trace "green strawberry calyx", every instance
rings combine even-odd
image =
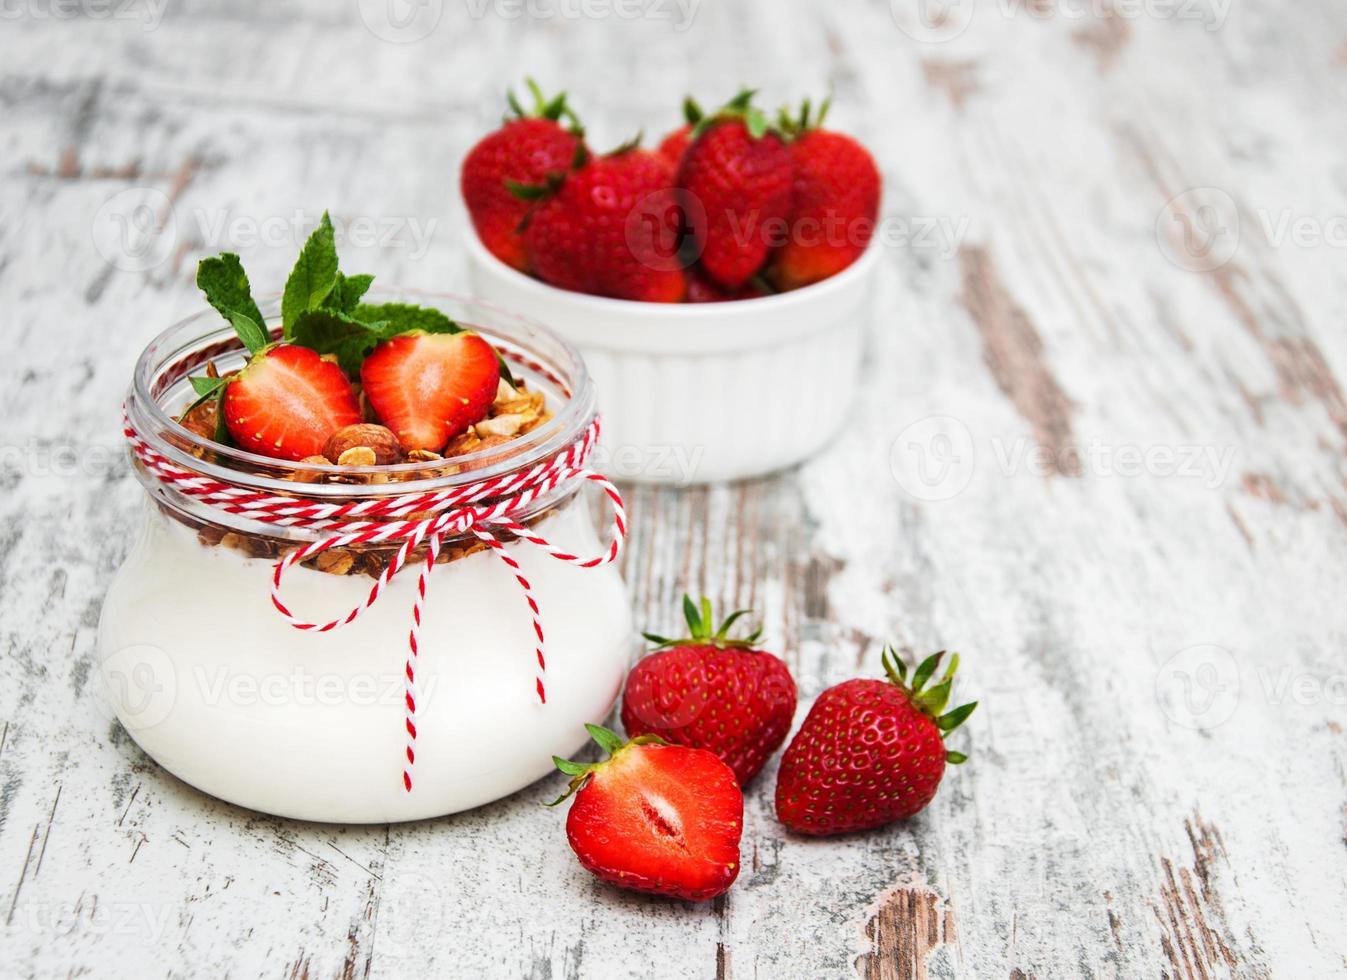
[[[580,169],[588,161],[589,151],[584,140],[585,129],[566,102],[567,94],[563,91],[549,99],[531,77],[524,80],[534,100],[533,109],[526,110],[511,90],[506,93],[507,101],[513,111],[515,119],[543,119],[556,122],[566,119],[566,129],[577,138],[576,149],[568,170],[549,172],[541,183],[532,184],[506,178],[504,182],[510,193],[520,200],[535,204],[551,198],[559,191],[569,173]],[[530,211],[519,229],[526,227]],[[505,123],[512,121],[511,116],[506,116]]]
[[[694,140],[720,121],[738,120],[743,122],[750,136],[754,139],[760,139],[770,132],[776,133],[776,128],[763,110],[751,103],[756,94],[756,90],[745,88],[721,108],[710,114],[701,115],[694,123],[689,137]]]
[[[763,628],[759,627],[746,636],[738,639],[731,639],[728,634],[732,626],[742,617],[750,614],[750,610],[735,610],[716,627],[710,598],[702,596],[698,605],[686,594],[683,598],[683,612],[689,628],[689,635],[681,638],[668,638],[652,633],[641,633],[644,638],[655,645],[656,650],[682,646],[712,646],[722,649],[753,649],[761,638]]]
[[[566,120],[568,130],[577,136],[583,136],[584,129],[577,116],[567,103],[567,94],[564,90],[550,98],[546,97],[537,82],[532,77],[525,77],[525,84],[534,100],[534,106],[527,111],[511,89],[506,91],[506,100],[516,119],[536,118],[557,122]],[[504,121],[508,123],[512,117],[506,116]]]
[[[658,735],[649,734],[626,740],[612,730],[592,723],[584,726],[595,742],[608,754],[607,758],[591,763],[576,762],[554,755],[553,761],[558,770],[572,777],[565,792],[555,800],[544,805],[551,807],[557,806],[583,787],[593,776],[614,761],[620,753],[632,746],[647,745],[665,745],[670,744]]]
[[[794,113],[787,107],[783,106],[779,111],[776,127],[787,138],[797,138],[807,132],[821,128],[831,107],[832,95],[831,93],[818,104],[816,112],[808,96],[803,100],[799,109]]]
[[[928,657],[919,664],[908,679],[908,667],[899,654],[886,645],[881,658],[888,680],[901,689],[921,712],[933,720],[945,738],[965,722],[977,706],[978,702],[972,702],[944,711],[950,699],[953,680],[959,664],[959,654],[950,654],[944,673],[934,685],[928,686],[946,655],[946,651],[940,651]],[[946,761],[956,765],[967,761],[965,753],[949,750],[946,754]]]
[[[704,111],[697,101],[690,95],[684,98],[682,107],[684,118],[687,123],[692,126],[699,124],[706,115]]]

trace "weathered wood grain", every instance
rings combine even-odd
[[[510,15],[511,5],[444,3],[437,29],[413,44],[381,42],[359,19],[379,3],[168,3],[160,21],[43,18],[35,0],[0,22],[0,419],[0,962],[15,975],[913,977],[1347,976],[1347,663],[1347,603],[1347,417],[1342,244],[1276,234],[1284,217],[1327,232],[1347,214],[1347,10],[1328,1],[1191,5],[1207,22],[1136,5],[967,0],[943,28],[913,39],[909,4],[845,0],[790,11],[766,2],[699,3],[689,24],[652,17]],[[633,535],[622,565],[642,624],[668,630],[685,589],[758,610],[808,702],[829,684],[873,669],[879,643],[962,650],[968,694],[983,701],[965,736],[973,755],[922,816],[882,832],[814,842],[784,834],[771,813],[774,762],[747,794],[744,875],[724,900],[697,908],[617,893],[594,882],[568,855],[548,782],[474,813],[409,826],[345,828],[276,821],[203,798],[150,764],[101,707],[92,641],[102,595],[134,531],[140,493],[118,457],[117,408],[142,343],[199,303],[189,280],[201,253],[236,249],[258,282],[279,285],[301,235],[330,206],[351,264],[414,287],[461,288],[456,163],[523,72],[571,89],[599,147],[673,124],[685,90],[711,104],[747,79],[778,102],[835,88],[834,119],[873,147],[886,177],[886,256],[863,390],[849,428],[819,460],[774,479],[692,490],[631,489]],[[133,188],[155,207],[144,257],[99,251],[100,208]],[[1233,216],[1241,230],[1228,262],[1195,272],[1190,235],[1221,250]]]

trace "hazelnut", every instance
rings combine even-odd
[[[399,462],[402,452],[397,438],[392,431],[381,425],[370,423],[358,423],[340,428],[330,436],[325,445],[323,455],[331,462],[346,465],[383,465]],[[367,463],[348,462],[341,457],[353,448],[364,448],[369,450],[373,458]]]

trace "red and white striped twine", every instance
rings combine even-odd
[[[405,670],[406,763],[403,772],[404,789],[411,792],[417,730],[419,637],[429,580],[444,538],[470,534],[481,540],[509,567],[521,589],[531,615],[535,639],[536,693],[540,704],[546,704],[544,637],[541,613],[530,581],[497,535],[503,532],[537,547],[555,559],[587,569],[615,561],[626,534],[626,514],[620,492],[603,475],[586,468],[601,430],[597,417],[571,446],[526,470],[511,472],[479,482],[428,492],[381,497],[343,503],[309,497],[272,494],[223,483],[178,466],[149,446],[124,412],[124,432],[133,453],[148,473],[164,486],[223,513],[284,527],[334,531],[331,535],[302,546],[280,558],[274,565],[270,598],[277,611],[296,629],[326,632],[352,622],[377,601],[387,585],[423,542],[428,547],[417,581]],[[402,542],[400,547],[373,585],[365,601],[342,616],[323,623],[308,622],[293,614],[280,595],[283,577],[290,568],[330,548],[378,542]],[[585,558],[562,550],[516,521],[539,499],[555,491],[577,490],[590,483],[601,487],[614,511],[609,543],[601,554]]]

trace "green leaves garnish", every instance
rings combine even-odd
[[[291,342],[311,349],[321,354],[333,354],[337,356],[339,365],[350,377],[358,376],[362,362],[386,334],[390,325],[387,321],[365,322],[336,310],[320,308],[302,313],[293,325],[290,338]]]
[[[193,377],[189,379],[196,393],[204,399],[206,397],[217,392],[227,382],[227,378],[214,378],[201,376],[203,377]]]
[[[324,212],[319,225],[307,241],[286,283],[282,299],[281,309],[284,338],[291,339],[294,325],[303,313],[316,309],[323,304],[337,283],[339,273],[334,230],[328,213]]]
[[[465,329],[437,309],[406,303],[363,303],[375,277],[365,274],[347,276],[340,271],[335,242],[335,231],[329,214],[325,211],[319,224],[307,240],[286,283],[281,302],[282,337],[286,341],[310,348],[318,353],[335,355],[342,370],[355,379],[364,360],[380,342],[411,331],[438,334],[460,333]],[[210,304],[228,320],[251,358],[273,343],[265,319],[251,293],[250,283],[236,254],[226,253],[200,261],[196,280]],[[189,379],[198,397],[188,411],[214,395],[222,396],[228,379],[197,377]],[[501,377],[513,385],[513,376],[498,351]]]
[[[251,294],[249,281],[237,254],[223,252],[220,256],[203,260],[198,266],[197,285],[205,293],[208,303],[230,321],[234,313],[242,314],[256,325],[264,324],[264,319]]]
[[[385,303],[381,304],[362,304],[354,309],[352,316],[357,320],[367,323],[385,321],[396,326],[396,333],[418,330],[428,333],[459,333],[464,329],[439,310],[402,303]]]
[[[361,299],[371,286],[374,280],[374,276],[365,274],[348,277],[339,272],[332,289],[322,303],[322,308],[342,313],[351,313],[359,304]]]
[[[319,353],[336,355],[343,370],[353,377],[359,374],[360,365],[377,344],[398,335],[412,331],[431,333],[459,333],[464,329],[440,311],[408,304],[355,304],[348,313],[326,308],[305,312],[296,320],[291,336],[292,342],[311,348]]]
[[[238,336],[251,356],[255,355],[270,343],[270,336],[259,320],[255,320],[249,315],[232,310],[226,317],[231,321]]]

